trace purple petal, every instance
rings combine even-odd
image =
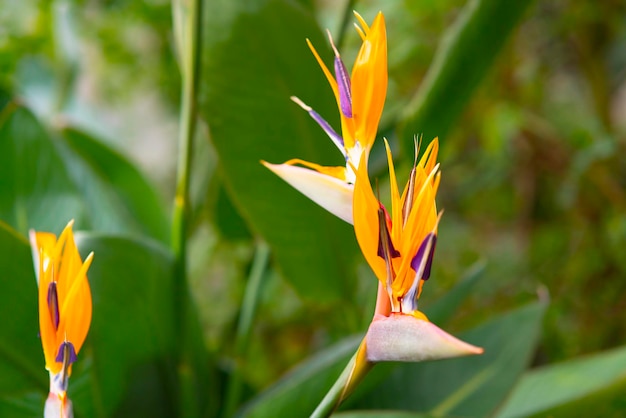
[[[315,111],[311,107],[307,105],[298,98],[292,95],[291,100],[293,101],[306,111],[307,111],[312,118],[313,118],[329,137],[347,159],[347,156],[345,151],[345,147],[343,139],[330,125],[327,121],[326,121]]]
[[[48,309],[54,326],[55,330],[57,330],[59,325],[60,319],[57,289],[56,282],[52,281],[49,285],[48,291],[47,298]]]
[[[73,363],[77,360],[77,356],[74,347],[72,343],[68,341],[64,341],[59,347],[58,353],[55,359],[56,362],[63,363],[68,365]]]
[[[352,110],[351,83],[350,77],[347,70],[333,41],[330,32],[327,31],[331,46],[335,55],[334,64],[335,76],[337,81],[340,100],[340,107],[342,112],[346,117],[351,118],[353,117]]]
[[[331,139],[341,150],[345,149],[343,138],[339,135],[334,130],[327,121],[326,121],[315,111],[312,108],[308,113],[319,125]]]
[[[340,105],[342,113],[348,118],[352,118],[352,108],[351,85],[350,78],[346,68],[339,55],[336,55],[334,62],[335,73],[337,81],[340,100]]]
[[[413,258],[411,262],[411,267],[417,272],[419,272],[420,267],[425,262],[421,279],[428,280],[430,276],[436,243],[436,235],[433,233],[429,233],[423,241],[418,250],[416,254]]]
[[[381,204],[378,211],[379,225],[379,241],[378,246],[377,255],[387,261],[400,256],[400,252],[396,250],[391,239],[388,228],[387,227],[386,216],[384,207]]]
[[[428,280],[430,278],[432,265],[437,241],[437,236],[433,234],[431,250],[430,250],[426,266],[425,267],[423,277],[424,280]]]

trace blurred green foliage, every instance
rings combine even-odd
[[[566,0],[518,3],[519,10],[495,24],[478,18],[470,28],[461,25],[473,9],[499,15],[497,0],[360,1],[350,3],[368,20],[382,9],[388,25],[390,86],[380,131],[392,141],[400,176],[413,160],[403,148],[414,135],[440,135],[442,175],[438,204],[444,209],[433,273],[421,296],[427,313],[488,348],[484,358],[458,360],[467,376],[450,370],[458,362],[389,366],[373,373],[348,408],[386,408],[480,416],[500,410],[499,416],[543,415],[570,416],[572,410],[625,411],[619,397],[624,385],[622,350],[581,361],[572,358],[625,344],[626,208],[626,5],[623,1],[585,2]],[[139,410],[167,415],[174,409],[170,388],[176,349],[168,290],[172,279],[167,210],[173,194],[175,135],[180,84],[169,1],[24,1],[17,5],[0,0],[0,247],[2,311],[8,310],[21,321],[1,325],[2,344],[0,370],[20,379],[0,382],[0,416],[30,416],[45,396],[46,380],[37,339],[35,286],[24,235],[30,227],[58,232],[71,217],[88,233],[81,242],[81,251],[97,251],[90,277],[94,293],[94,319],[85,354],[72,378],[71,393],[80,416],[132,416]],[[192,221],[189,229],[191,288],[203,332],[206,379],[198,388],[216,417],[225,376],[237,370],[244,383],[241,415],[268,416],[280,394],[281,406],[299,405],[303,392],[314,406],[339,372],[355,341],[344,338],[365,331],[373,308],[376,280],[359,255],[350,229],[293,191],[259,164],[260,158],[279,163],[293,156],[333,165],[339,157],[308,116],[289,101],[290,94],[302,96],[337,127],[333,96],[303,39],[310,37],[328,63],[331,57],[321,29],[339,34],[345,5],[322,1],[205,1],[199,129],[192,182]],[[239,310],[258,239],[269,243],[273,260],[264,275],[249,345],[242,356],[233,346]],[[529,394],[537,383],[581,378],[581,373],[598,374],[597,386],[578,385],[580,400],[573,404],[569,385],[552,394]],[[443,71],[431,66],[457,33],[464,36],[449,55],[465,57],[460,62],[443,61]],[[349,26],[340,46],[346,62],[351,62],[360,41]],[[458,280],[478,260],[486,260],[486,267],[471,285]],[[381,148],[376,147],[371,157],[374,174],[386,188]],[[455,384],[436,381],[446,375],[463,387],[462,396],[446,402]],[[290,368],[316,352],[317,356],[274,384]],[[515,382],[529,364],[540,367]],[[538,295],[550,304],[526,304]],[[403,402],[392,400],[404,386]],[[373,416],[343,412],[336,416]]]

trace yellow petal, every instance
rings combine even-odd
[[[351,224],[353,223],[352,212],[353,186],[341,180],[335,176],[311,169],[296,166],[289,164],[272,164],[262,161],[265,166],[292,186],[319,205],[336,216]],[[345,167],[323,167],[315,164],[298,161],[300,163],[306,163],[307,166],[321,168],[323,171],[335,173],[343,169],[345,177]]]
[[[401,241],[403,227],[402,216],[402,207],[393,161],[392,154],[387,140],[384,139],[388,162],[391,194],[391,208],[392,228],[391,235],[393,243],[400,243]]]
[[[416,318],[411,315],[393,314],[388,317],[379,316],[375,317],[370,326],[366,336],[367,358],[370,362],[394,361],[415,362],[481,354],[485,350],[462,341],[447,333],[430,322]]]
[[[86,259],[79,272],[74,276],[72,285],[64,299],[60,315],[61,320],[59,324],[58,336],[62,339],[58,342],[59,346],[65,339],[73,343],[76,354],[78,354],[88,333],[92,316],[92,301],[89,283],[86,274],[93,258],[93,252]]]

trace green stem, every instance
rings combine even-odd
[[[354,8],[356,4],[356,0],[347,0],[344,10],[338,33],[337,44],[336,44],[339,49],[341,49],[345,40],[345,36],[347,31],[348,22],[353,12]]]
[[[242,377],[240,365],[240,361],[245,358],[250,337],[250,333],[252,326],[252,322],[258,303],[262,282],[267,265],[270,251],[268,246],[265,242],[260,242],[257,247],[250,274],[245,290],[235,341],[235,357],[236,361],[227,385],[224,410],[222,415],[224,418],[233,416],[241,397],[242,381]]]
[[[179,349],[177,361],[178,384],[177,389],[177,403],[179,407],[179,416],[198,416],[197,407],[198,403],[193,391],[193,368],[191,364],[190,330],[187,323],[190,309],[190,300],[187,275],[187,230],[190,210],[189,187],[193,148],[197,117],[197,93],[199,82],[201,26],[201,0],[188,0],[183,3],[173,4],[174,8],[179,7],[183,8],[184,18],[181,23],[183,36],[179,43],[182,84],[176,194],[174,202],[172,223],[171,248],[175,258],[175,270],[176,278],[173,291],[175,315],[175,328],[178,333],[177,338]]]
[[[348,363],[336,381],[319,404],[309,418],[322,418],[329,417],[352,392],[372,368],[374,364],[366,361],[364,357],[365,346],[363,341],[362,343]]]

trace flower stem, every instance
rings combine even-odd
[[[241,397],[242,381],[241,368],[240,361],[245,358],[247,347],[248,346],[252,322],[258,303],[262,282],[267,265],[270,251],[268,245],[264,242],[259,242],[257,246],[249,278],[246,286],[238,325],[235,340],[235,355],[236,361],[228,382],[225,399],[225,405],[222,416],[225,418],[233,416]]]
[[[188,322],[190,307],[190,299],[187,275],[187,232],[190,210],[189,187],[193,150],[193,140],[195,135],[197,116],[197,93],[199,82],[201,26],[201,0],[173,0],[174,16],[182,16],[178,28],[181,32],[178,45],[180,49],[180,63],[182,78],[182,83],[176,191],[173,208],[171,248],[175,258],[174,306],[175,312],[175,328],[178,333],[177,338],[179,348],[176,368],[178,373],[177,401],[180,416],[198,416],[197,406],[198,402],[193,392],[191,359],[192,355]]]
[[[365,339],[359,347],[342,372],[333,385],[311,415],[310,418],[322,418],[329,417],[351,393],[373,367],[373,363],[368,362],[366,359]]]

